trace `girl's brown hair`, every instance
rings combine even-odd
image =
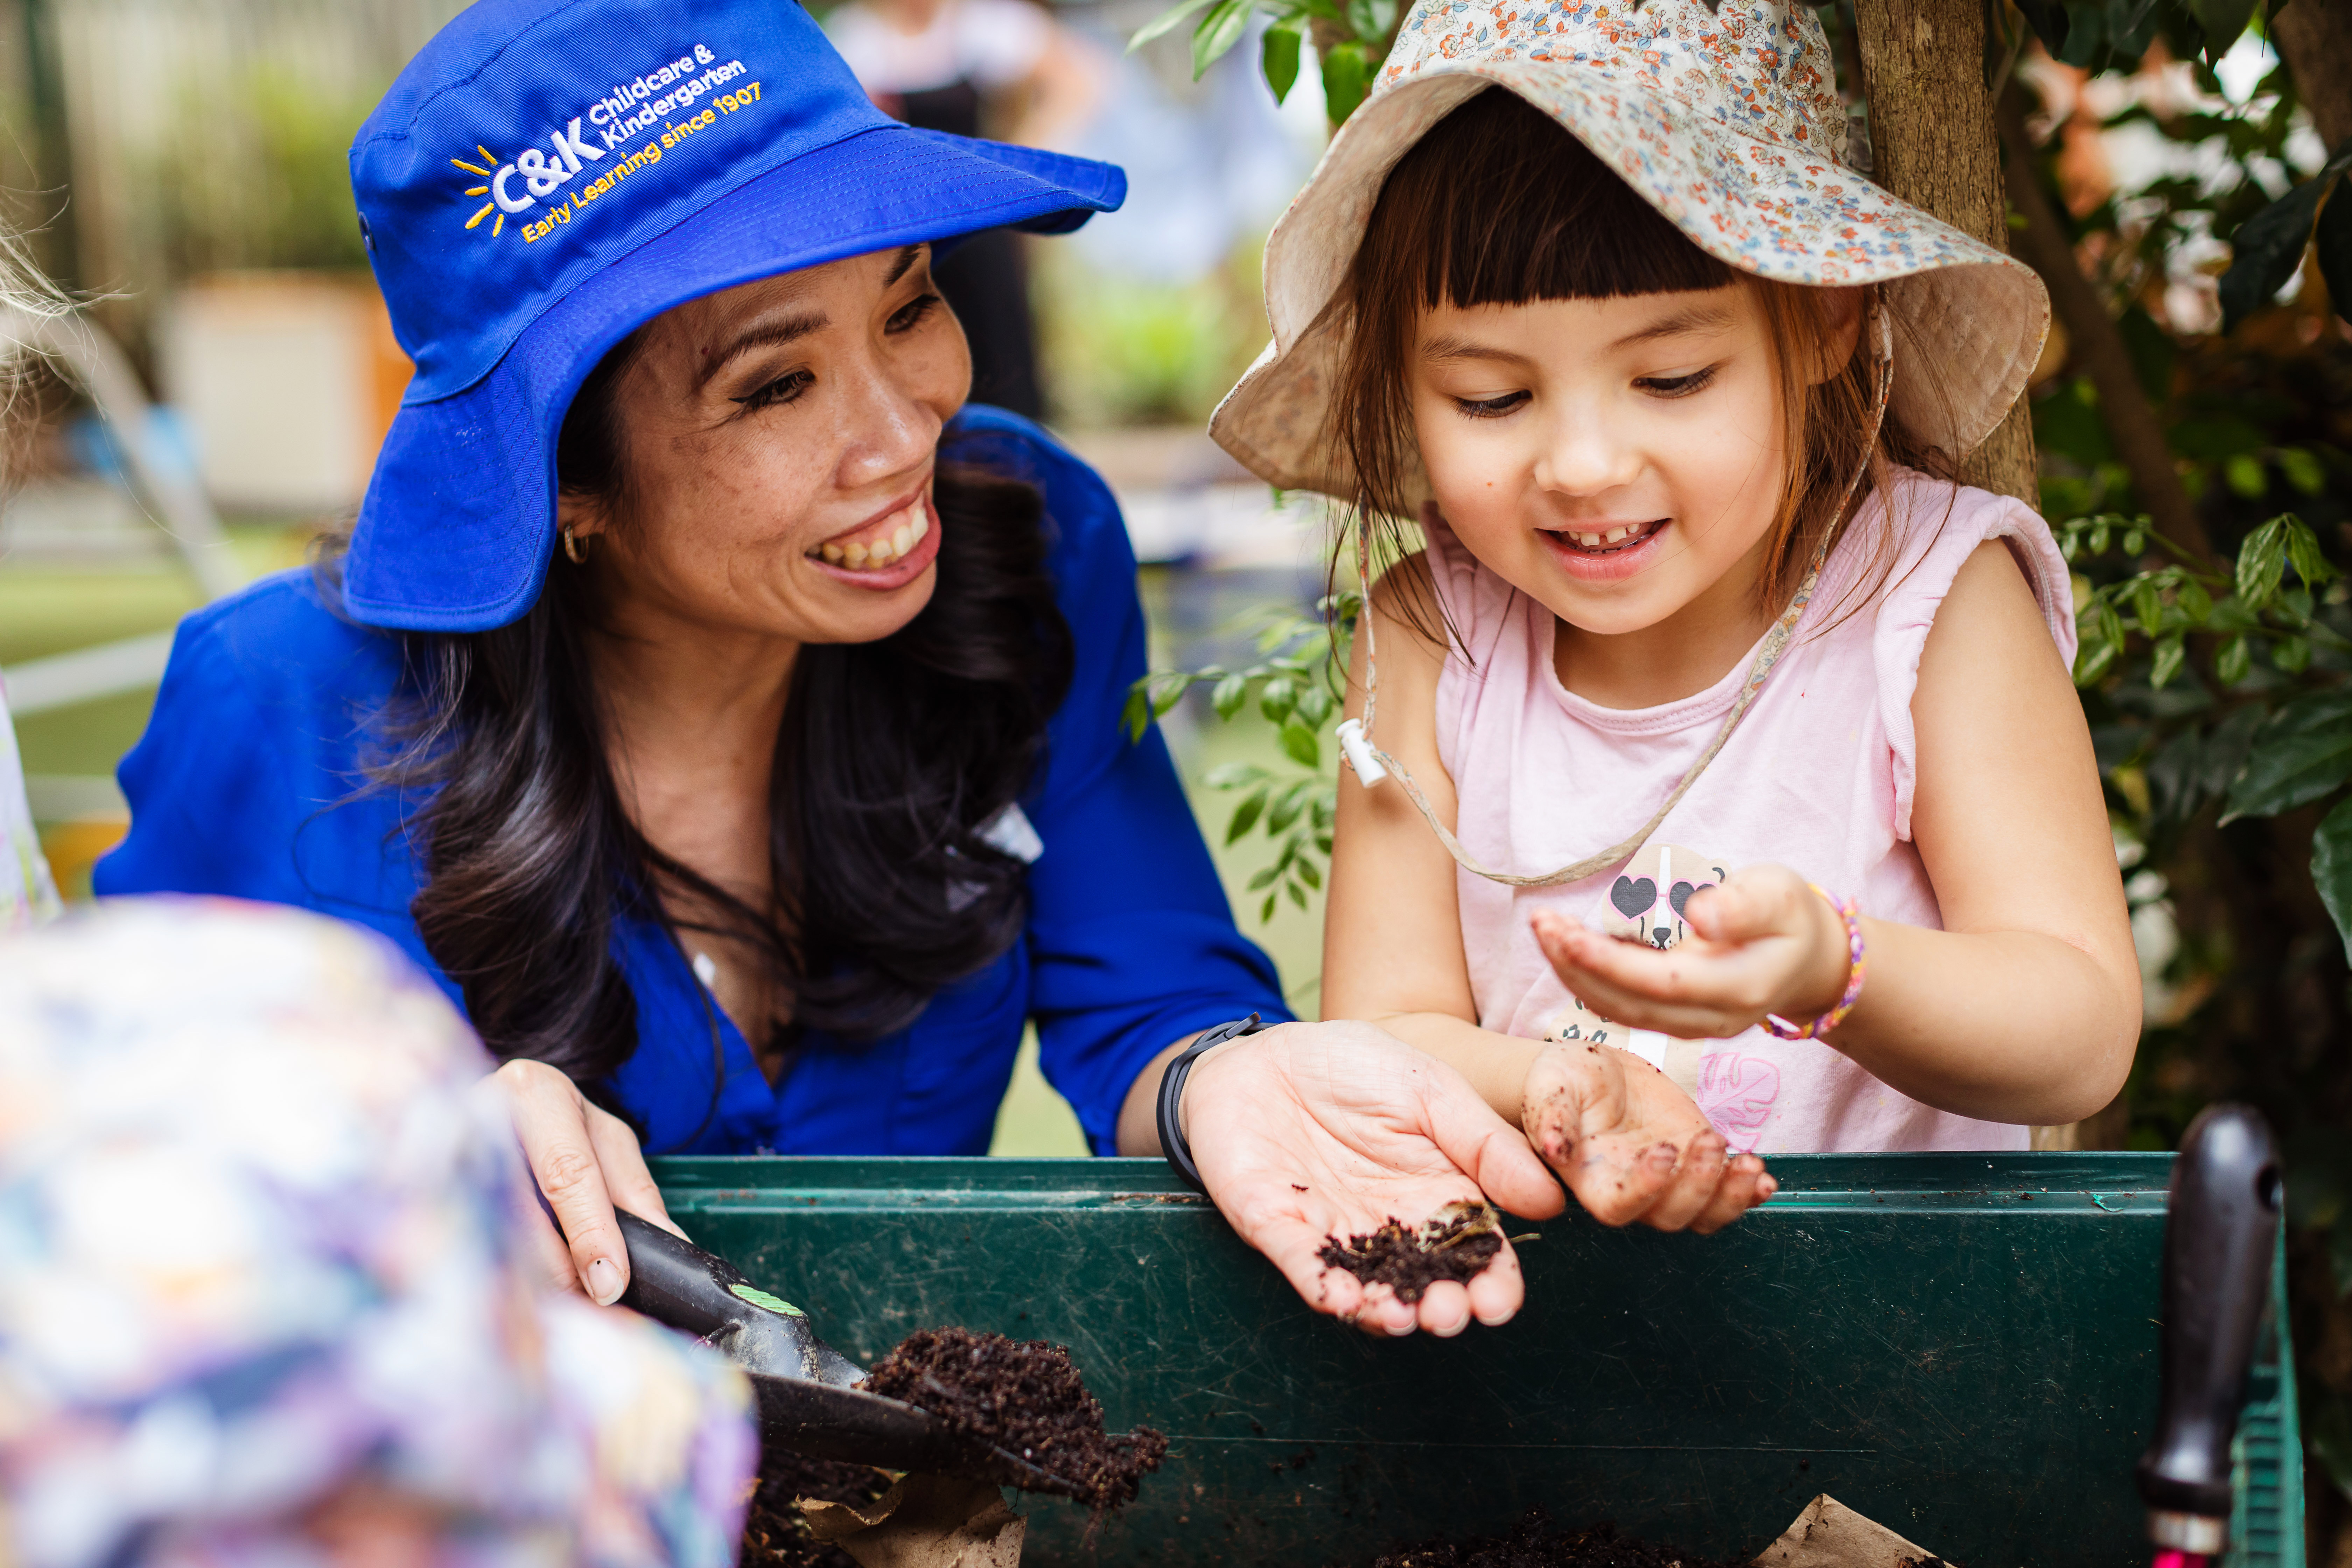
[[[1807,375],[1832,334],[1826,290],[1756,279],[1704,252],[1549,115],[1506,89],[1481,90],[1431,129],[1387,176],[1346,281],[1329,309],[1351,313],[1342,395],[1332,399],[1333,438],[1352,465],[1354,524],[1370,531],[1374,556],[1392,560],[1409,552],[1410,496],[1423,485],[1411,412],[1409,358],[1419,317],[1443,302],[1460,307],[1717,289],[1739,284],[1755,289],[1768,323],[1780,374],[1785,449],[1791,452],[1759,592],[1770,611],[1786,604],[1835,516],[1846,479],[1867,459],[1872,484],[1884,483],[1890,462],[1949,476],[1944,455],[1913,439],[1890,415],[1866,450],[1875,389],[1874,355],[1856,351],[1841,369],[1814,383]],[[1402,614],[1415,629],[1441,642],[1436,608],[1418,579],[1406,579]],[[1877,587],[1891,559],[1890,540],[1881,537],[1847,604],[1858,604]],[[1909,344],[1906,374],[1917,374],[1924,357]]]

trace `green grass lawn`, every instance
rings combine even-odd
[[[170,628],[202,598],[174,557],[160,557],[102,565],[0,562],[0,669],[19,662]],[[143,729],[153,695],[151,689],[20,718],[16,726],[26,773],[45,774],[109,773]],[[231,524],[229,533],[243,565],[252,576],[300,563],[310,531],[268,524]]]
[[[173,559],[100,565],[0,563],[0,666],[170,628],[200,598]],[[1318,989],[1321,902],[1318,896],[1304,912],[1285,900],[1266,925],[1257,921],[1259,897],[1244,891],[1249,878],[1272,859],[1275,847],[1260,833],[1230,847],[1223,842],[1233,798],[1202,788],[1201,777],[1223,762],[1251,761],[1286,773],[1294,769],[1278,752],[1273,731],[1252,710],[1230,724],[1174,715],[1168,731],[1181,774],[1244,932],[1266,949],[1277,966],[1288,1003],[1304,1016],[1314,1016]],[[16,724],[27,773],[107,776],[143,731],[154,695],[150,689],[23,717]],[[999,1114],[993,1152],[1082,1155],[1087,1152],[1075,1116],[1037,1069],[1034,1038],[1024,1044],[1013,1085]],[[300,563],[309,531],[246,523],[230,529],[242,561],[254,575]],[[44,835],[68,895],[87,895],[87,862],[110,838],[90,825],[43,824]],[[1155,665],[1174,662],[1166,647],[1154,647]],[[1156,584],[1147,577],[1146,604],[1157,603]]]

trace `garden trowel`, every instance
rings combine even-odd
[[[756,1286],[730,1262],[635,1215],[621,1211],[617,1216],[629,1257],[631,1280],[619,1303],[713,1345],[749,1373],[756,1394],[763,1441],[792,1453],[897,1470],[954,1474],[1071,1497],[1088,1495],[1080,1483],[1043,1469],[1005,1448],[950,1432],[923,1409],[864,1390],[865,1370],[823,1342],[802,1310]]]

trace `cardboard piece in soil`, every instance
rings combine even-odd
[[[909,1473],[871,1504],[856,1505],[804,1500],[799,1505],[814,1537],[838,1546],[865,1568],[1018,1568],[1025,1536],[1025,1521],[1013,1512],[996,1486],[945,1476]]]
[[[1908,1568],[1943,1563],[1937,1555],[1841,1504],[1826,1494],[1818,1495],[1784,1533],[1754,1560],[1757,1568]]]

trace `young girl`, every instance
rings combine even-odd
[[[1418,516],[1426,548],[1385,574],[1362,628],[1344,740],[1360,784],[1342,784],[1326,938],[1325,1016],[1371,1020],[1463,1070],[1603,1221],[1712,1230],[1774,1190],[1755,1152],[2026,1149],[2027,1126],[2088,1116],[2121,1087],[2138,1030],[2137,973],[2091,746],[2071,684],[2070,579],[2044,523],[2020,502],[1938,478],[2001,421],[2036,359],[2049,312],[2032,274],[1841,167],[1845,125],[1812,13],[1783,0],[1486,6],[1423,0],[1379,82],[1270,241],[1265,275],[1276,342],[1218,413],[1219,440],[1273,484],[1334,494],[1373,531]]]

